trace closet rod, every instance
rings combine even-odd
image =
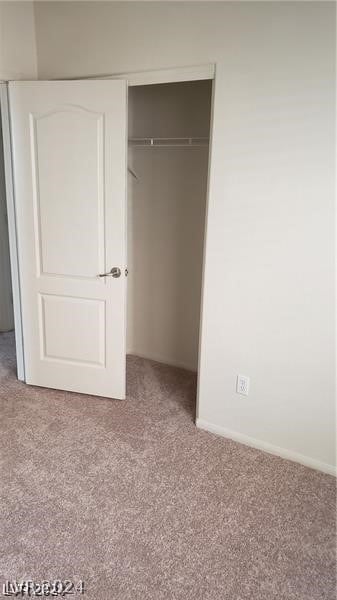
[[[150,138],[129,138],[129,145],[133,147],[137,146],[154,147],[185,147],[206,146],[209,142],[209,138],[203,137],[196,137],[174,138]]]

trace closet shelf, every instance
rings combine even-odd
[[[209,142],[209,138],[203,137],[196,137],[174,138],[161,138],[155,137],[153,138],[130,138],[128,142],[130,147],[190,147],[203,146],[207,146]]]

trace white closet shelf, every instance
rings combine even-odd
[[[152,138],[134,138],[136,137],[128,139],[129,146],[134,147],[186,147],[207,146],[209,142],[209,138],[203,137],[196,137],[174,138],[160,138],[156,137]]]

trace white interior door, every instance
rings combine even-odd
[[[10,111],[11,115],[15,194],[26,382],[30,384],[115,398],[125,398],[125,356],[126,238],[125,215],[126,181],[126,122],[127,86],[124,80],[87,81],[15,82],[9,84]],[[110,272],[113,266],[120,270],[120,277],[98,275]]]

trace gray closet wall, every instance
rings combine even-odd
[[[128,307],[127,350],[131,353],[193,370],[197,370],[201,287],[208,165],[208,145],[193,147],[173,147],[129,147],[129,164],[138,176],[138,182],[129,174],[128,181]],[[129,92],[129,138],[156,137],[160,138],[209,137],[211,101],[211,81],[132,87]]]
[[[7,215],[5,186],[4,163],[1,122],[0,117],[0,332],[11,330],[14,328],[14,320],[12,298],[10,263]]]

